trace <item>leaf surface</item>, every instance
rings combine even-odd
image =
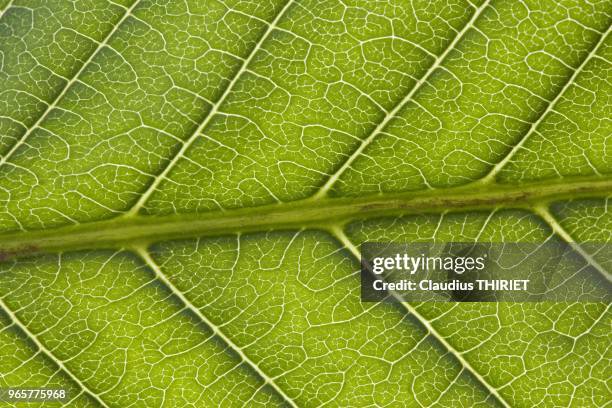
[[[609,2],[454,1],[358,2],[300,0],[179,2],[127,1],[52,2],[0,1],[0,340],[0,387],[65,388],[71,394],[67,406],[518,406],[605,406],[610,399],[610,313],[605,303],[362,303],[359,298],[359,245],[366,241],[395,242],[576,242],[575,272],[610,277],[611,259],[605,247],[612,239],[612,217],[607,205],[612,189],[611,106],[612,10]]]

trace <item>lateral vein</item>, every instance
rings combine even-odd
[[[0,20],[8,10],[9,9],[10,9],[13,4],[14,0],[10,0],[2,10],[0,10]]]
[[[221,331],[220,328],[207,318],[196,306],[192,304],[190,300],[186,298],[180,290],[173,285],[162,271],[159,265],[154,261],[145,247],[141,246],[137,246],[132,248],[154,272],[159,280],[171,290],[174,295],[178,297],[185,306],[194,313],[212,330],[217,337],[221,339],[234,351],[239,355],[242,360],[246,363],[263,379],[264,383],[268,384],[292,407],[297,408],[295,402],[276,384],[274,380],[270,377],[256,364],[245,354],[243,350]]]
[[[425,328],[429,334],[430,334],[438,341],[459,361],[463,368],[467,370],[473,376],[486,388],[488,392],[492,395],[505,407],[511,407],[506,400],[499,394],[498,390],[494,387],[475,369],[472,366],[459,351],[454,348],[433,326],[430,322],[407,302],[399,302],[409,314],[413,315]],[[359,261],[361,257],[359,251],[346,235],[342,229],[338,227],[333,227],[329,230],[353,256]],[[397,294],[391,291],[391,295],[397,299]]]
[[[67,92],[78,79],[89,64],[103,47],[106,46],[109,40],[123,23],[131,14],[135,7],[139,4],[140,0],[135,0],[133,4],[127,9],[120,19],[109,32],[106,36],[98,45],[81,67],[69,81],[65,85],[60,92],[51,103],[48,104],[46,109],[33,125],[27,129],[25,133],[21,136],[11,148],[0,160],[0,167],[2,167],[12,156],[31,134],[36,129],[37,129],[48,115],[57,105]]]
[[[163,169],[154,179],[145,192],[140,196],[138,200],[124,215],[129,217],[136,215],[145,204],[159,185],[167,176],[172,169],[204,130],[220,110],[221,106],[239,79],[245,71],[257,52],[289,8],[295,0],[288,0],[284,6],[269,25],[264,33],[255,45],[219,98],[200,124],[183,144],[176,154],[171,158],[169,162]]]
[[[62,361],[56,358],[50,350],[39,341],[36,335],[32,333],[29,329],[12,311],[6,304],[2,298],[0,298],[0,306],[18,328],[31,340],[32,340],[37,347],[49,360],[58,365],[60,369],[66,373],[80,388],[90,395],[102,406],[106,408],[110,408],[101,398],[101,397],[88,388],[72,371],[68,369]]]
[[[386,114],[384,118],[360,144],[356,150],[349,156],[335,173],[331,175],[325,183],[312,197],[314,199],[319,199],[327,195],[328,192],[340,177],[362,153],[365,149],[399,112],[413,97],[428,80],[465,34],[472,26],[489,4],[491,0],[487,0],[479,7],[475,11],[473,15],[466,25],[461,29],[443,52],[435,60],[426,72],[414,85],[399,103],[397,103],[393,109]]]
[[[574,70],[572,74],[554,98],[546,107],[536,120],[531,125],[523,137],[513,147],[508,154],[493,167],[490,172],[475,183],[489,183],[493,181],[498,173],[507,165],[522,147],[552,110],[568,89],[575,81],[577,77],[587,64],[597,53],[604,43],[611,30],[612,26],[602,34],[592,49],[578,66]]]
[[[548,208],[543,206],[536,206],[533,210],[538,215],[549,225],[556,234],[570,245],[583,259],[600,273],[604,277],[610,282],[612,282],[612,277],[605,268],[594,259],[589,253],[585,251],[583,247],[579,245],[550,212]]]

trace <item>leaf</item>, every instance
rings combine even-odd
[[[612,241],[612,217],[607,204],[612,191],[610,135],[611,9],[610,2],[430,1],[390,2],[329,0],[164,2],[142,0],[55,2],[12,0],[0,2],[0,279],[0,388],[66,388],[66,406],[512,406],[605,406],[610,399],[610,311],[606,303],[360,303],[358,247],[363,241],[576,242],[576,273],[609,275],[612,260],[596,247]]]

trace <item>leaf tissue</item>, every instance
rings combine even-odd
[[[609,208],[612,186],[612,2],[604,0],[387,0],[50,0],[0,0],[0,405],[90,407],[276,406],[401,407],[604,407],[612,401],[612,315],[609,302],[363,302],[360,297],[360,247],[364,242],[411,243],[572,243],[572,276],[594,275],[609,283],[612,270],[612,213]],[[23,389],[65,390],[67,396],[20,398]]]

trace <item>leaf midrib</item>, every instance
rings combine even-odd
[[[40,230],[13,232],[0,235],[0,260],[30,256],[38,253],[85,249],[126,247],[135,244],[147,244],[163,240],[207,236],[216,236],[240,232],[248,232],[295,228],[328,228],[333,225],[343,225],[352,220],[390,215],[400,215],[508,208],[533,210],[556,201],[612,195],[612,178],[582,178],[555,182],[548,181],[518,185],[510,185],[474,183],[452,188],[359,197],[308,199],[285,203],[202,213],[177,214],[161,216],[145,215],[122,216],[101,221]]]

